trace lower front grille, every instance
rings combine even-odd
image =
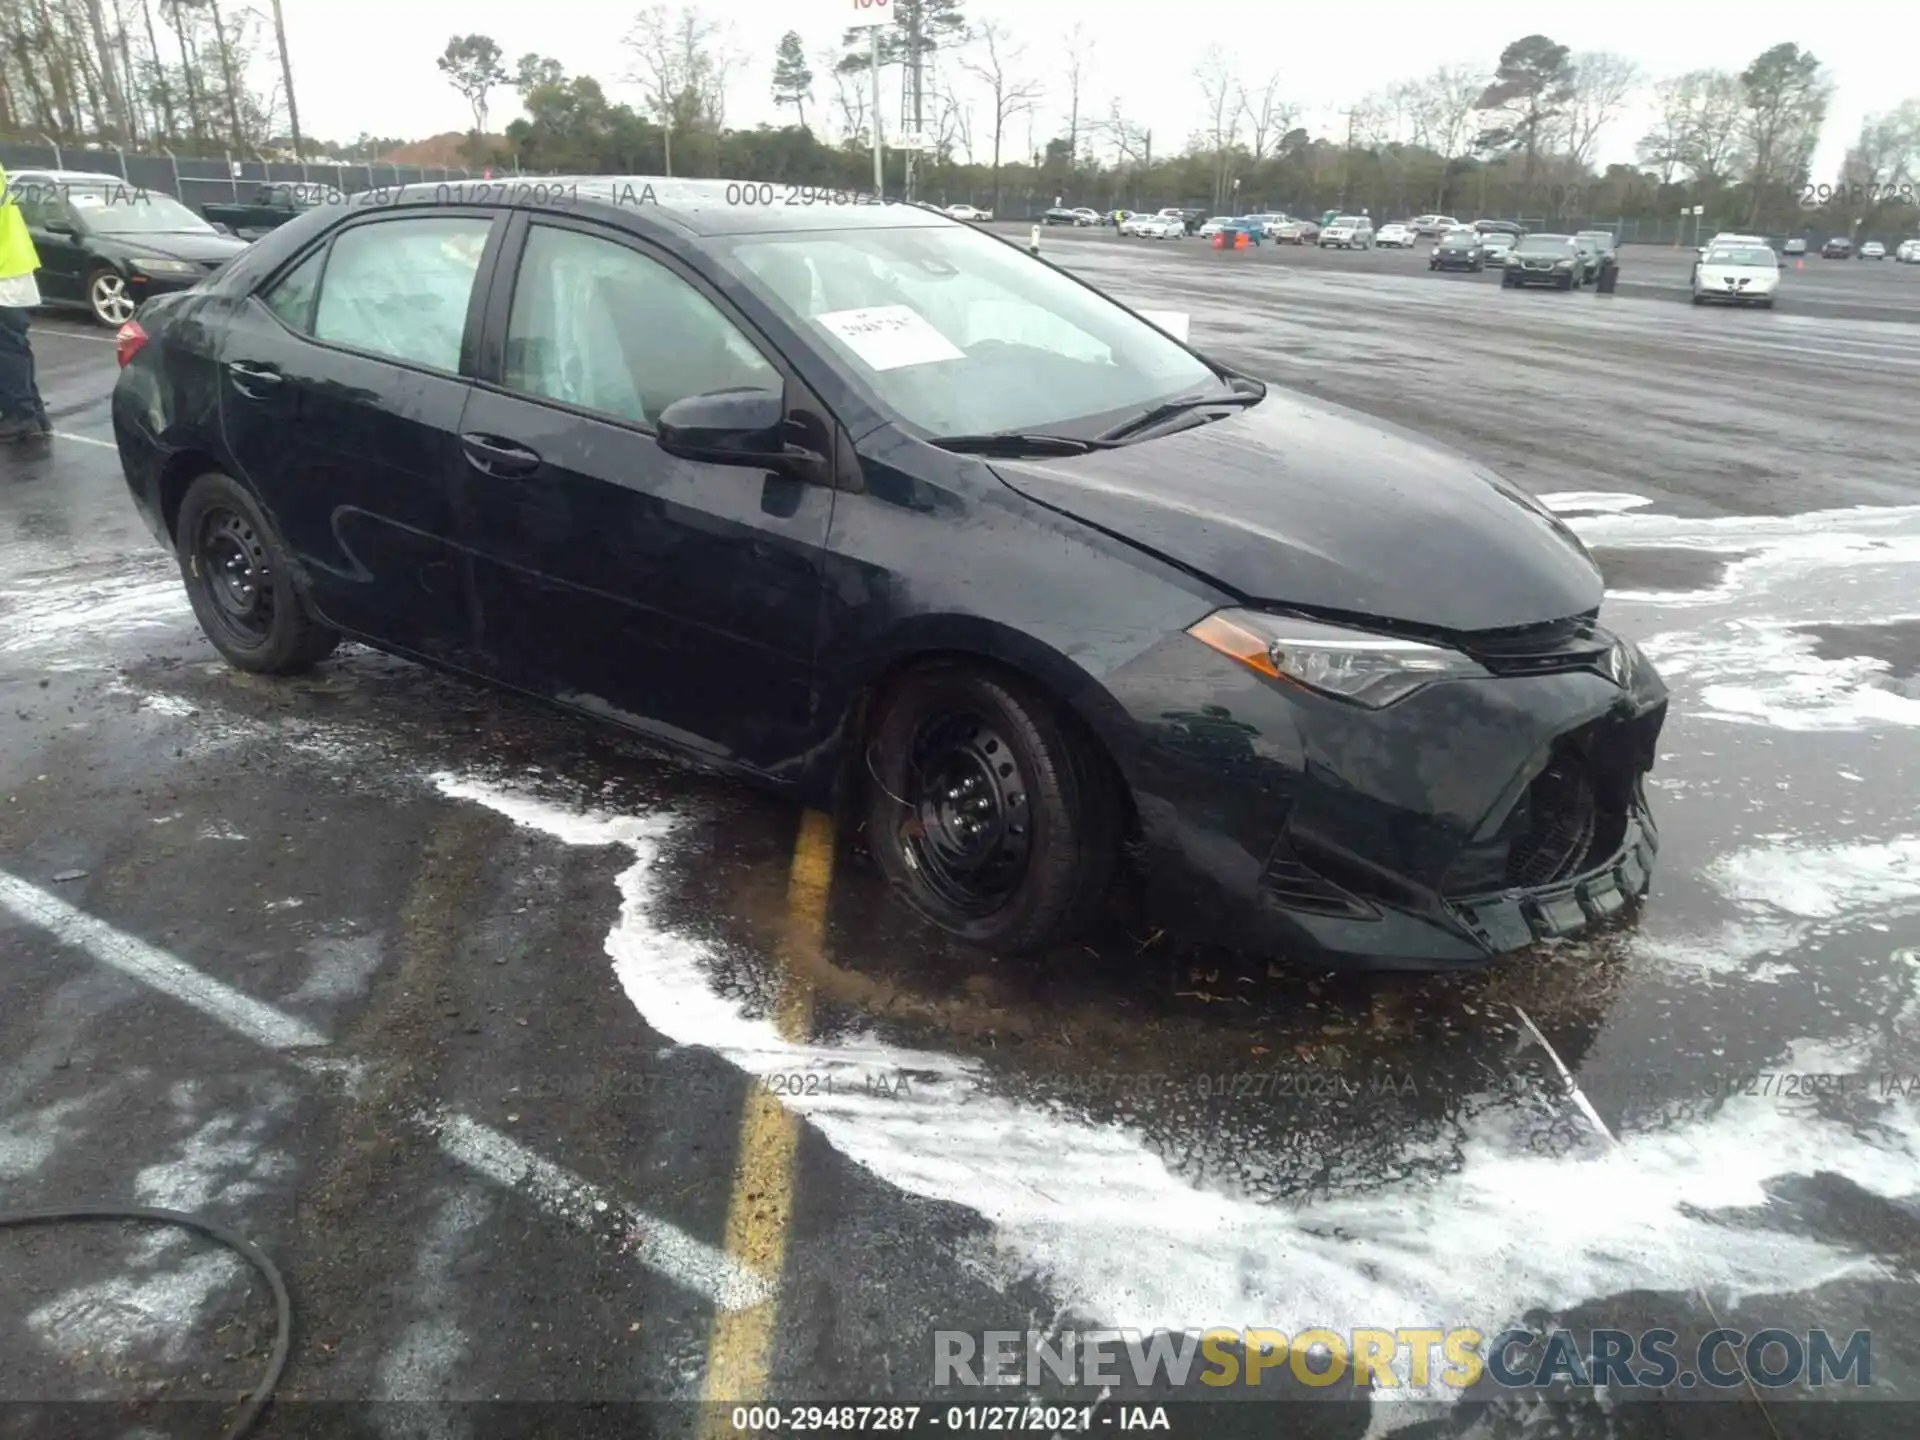
[[[1506,878],[1508,885],[1527,889],[1550,884],[1580,872],[1592,851],[1600,817],[1599,799],[1589,768],[1580,754],[1562,751],[1531,784],[1524,799],[1527,827],[1511,841]]]

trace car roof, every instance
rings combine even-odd
[[[9,172],[9,178],[19,178],[25,176],[54,181],[60,183],[129,185],[134,183],[119,175],[105,172],[92,172],[32,167]]]
[[[780,183],[690,179],[640,175],[565,175],[413,184],[386,191],[386,204],[394,207],[438,203],[559,208],[601,216],[638,214],[690,234],[704,236],[855,229],[931,228],[959,223],[931,205],[890,200],[875,204],[866,193]],[[773,197],[757,204],[742,197],[749,194]]]

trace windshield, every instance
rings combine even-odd
[[[1718,247],[1711,250],[1705,260],[1708,265],[1776,267],[1777,262],[1771,249],[1748,247]]]
[[[1607,232],[1581,232],[1579,238],[1601,248],[1613,248],[1615,243],[1614,235]]]
[[[75,190],[67,196],[68,202],[93,232],[103,234],[216,233],[210,224],[170,196],[134,190],[102,191]]]
[[[1337,218],[1333,223],[1335,227],[1359,228],[1369,223],[1364,217],[1342,216]]]
[[[1516,243],[1514,237],[1504,232],[1491,232],[1477,237],[1480,244],[1489,247],[1508,247]]]
[[[971,229],[938,227],[768,234],[741,237],[727,248],[732,269],[765,301],[826,350],[904,420],[937,436],[1059,430],[1074,420],[1137,408],[1177,396],[1224,389],[1215,372],[1157,328],[1012,246]]]

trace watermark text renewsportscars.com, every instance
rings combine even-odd
[[[1750,1382],[1761,1388],[1871,1386],[1870,1332],[1716,1329],[1687,1344],[1673,1329],[1520,1330],[1493,1333],[1462,1327],[1309,1329],[1291,1335],[1275,1329],[1217,1327],[1201,1332],[1144,1334],[1138,1330],[933,1332],[933,1381],[935,1387],[1066,1386],[1182,1389],[1196,1383],[1212,1392],[1290,1382],[1313,1387],[1343,1385],[1374,1390],[1469,1389],[1485,1379],[1503,1388],[1736,1389]]]

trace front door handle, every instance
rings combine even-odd
[[[263,392],[270,391],[283,383],[284,378],[276,366],[237,361],[228,363],[226,368],[236,389],[251,398],[261,398]]]
[[[495,436],[471,433],[460,436],[468,462],[483,473],[494,476],[525,476],[535,473],[544,463],[538,453]]]

